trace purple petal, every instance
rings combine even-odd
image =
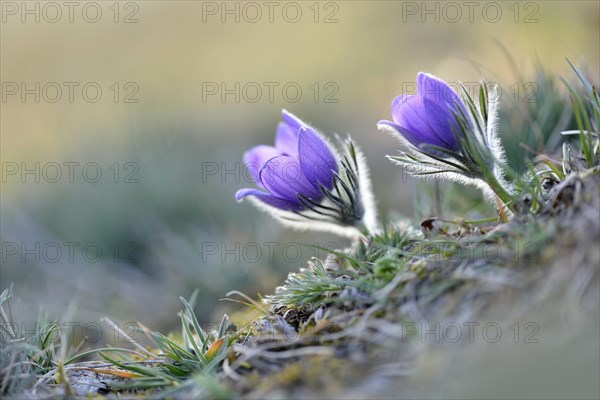
[[[433,145],[446,147],[446,143],[438,138],[435,132],[428,122],[432,118],[426,111],[419,95],[399,95],[392,103],[392,113],[395,124],[413,133],[405,138],[417,147],[424,143],[433,144]]]
[[[260,170],[268,160],[281,154],[275,147],[271,146],[264,145],[260,145],[252,148],[245,153],[243,158],[244,162],[253,181],[260,185],[259,174]]]
[[[263,192],[259,190],[246,188],[247,189],[241,189],[237,191],[235,196],[237,201],[240,201],[247,196],[255,196],[259,200],[266,204],[277,208],[282,210],[291,211],[300,211],[305,208],[298,202],[293,202],[283,199],[279,198],[268,193]]]
[[[458,129],[458,125],[455,117],[452,112],[452,110],[457,109],[449,104],[443,104],[435,103],[426,99],[424,104],[428,118],[427,123],[436,138],[431,143],[454,150],[457,148],[457,143],[456,136],[452,128]]]
[[[287,123],[280,122],[277,131],[275,139],[275,146],[280,153],[291,156],[297,157],[298,153],[298,130],[293,130]]]
[[[452,104],[460,100],[460,99],[456,92],[444,81],[430,74],[420,72],[417,77],[417,81],[418,93],[424,101],[430,101],[439,104]]]
[[[439,140],[446,143],[446,147],[454,149],[457,147],[456,137],[452,129],[458,127],[453,111],[457,112],[461,108],[463,113],[467,116],[465,107],[462,101],[456,92],[448,85],[437,77],[423,73],[419,73],[417,80],[418,89],[421,96],[426,114],[430,117],[428,123],[432,128]]]
[[[338,165],[334,155],[325,141],[311,128],[300,128],[299,141],[299,160],[304,176],[317,188],[319,183],[323,184],[326,188],[331,189],[333,185],[333,179],[335,174],[338,170]]]
[[[301,193],[310,198],[315,200],[320,198],[321,194],[304,175],[299,161],[293,157],[285,156],[279,156],[271,159],[264,165],[259,174],[260,179],[265,188],[271,193],[277,197],[294,202],[297,201],[297,194]]]
[[[289,126],[290,129],[294,132],[299,132],[299,131],[301,127],[305,127],[307,126],[304,122],[294,115],[288,112],[287,110],[283,109],[282,112],[282,119],[285,124]]]
[[[451,87],[441,80],[429,74],[419,73],[417,79],[418,93],[414,95],[401,95],[395,98],[392,104],[392,115],[395,123],[414,134],[406,136],[408,140],[417,147],[422,148],[426,144],[447,148],[456,151],[458,146],[454,130],[457,126],[453,111],[463,106],[458,96]]]
[[[427,115],[423,104],[418,94],[416,95],[410,95],[402,94],[395,98],[392,103],[392,117],[395,123],[402,126],[412,128],[419,131],[427,132],[431,129],[425,123]]]
[[[432,144],[429,140],[424,139],[424,137],[418,132],[412,131],[397,124],[391,121],[383,120],[378,122],[378,125],[385,125],[390,127],[397,131],[398,134],[402,136],[412,144],[416,147],[420,149],[425,150],[423,145]]]
[[[392,118],[395,123],[401,125],[406,123],[403,112],[403,108],[408,100],[414,96],[409,94],[401,94],[395,98],[392,102],[391,108],[392,112]]]

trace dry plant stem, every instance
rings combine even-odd
[[[498,214],[502,221],[506,223],[507,222],[509,222],[509,219],[505,211],[506,207],[505,203],[499,198],[501,197],[496,196],[496,201]]]

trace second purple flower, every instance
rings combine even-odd
[[[310,127],[293,115],[283,109],[282,114],[283,121],[279,124],[275,139],[275,146],[261,145],[254,147],[246,152],[244,156],[244,162],[251,176],[260,189],[247,188],[239,190],[235,197],[239,201],[248,196],[254,196],[260,201],[271,206],[287,211],[300,211],[307,208],[307,202],[319,202],[325,196],[321,188],[332,189],[334,177],[338,170],[336,158],[326,142]]]
[[[341,152],[330,144],[319,132],[283,109],[282,120],[277,129],[274,146],[260,145],[252,148],[244,154],[244,162],[253,180],[259,188],[246,188],[238,190],[235,196],[237,201],[241,201],[247,198],[285,224],[301,229],[326,230],[353,237],[363,228],[372,231],[376,228],[376,213],[370,187],[371,186],[365,161],[360,151],[349,138],[344,141],[340,140]]]

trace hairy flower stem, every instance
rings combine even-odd
[[[506,190],[502,184],[498,179],[493,173],[484,174],[484,180],[496,196],[496,201],[499,215],[504,222],[508,222],[508,218],[504,210],[506,208],[514,213],[514,202],[512,197],[510,193]]]
[[[496,199],[497,211],[500,218],[504,223],[509,222],[509,219],[506,212],[505,211],[506,206],[504,202],[497,196],[496,195]]]

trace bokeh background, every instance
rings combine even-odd
[[[514,113],[535,105],[542,91],[528,84],[540,66],[551,75],[573,76],[565,57],[583,68],[598,83],[600,20],[598,1],[476,2],[471,11],[464,2],[407,2],[397,1],[273,2],[272,15],[265,3],[184,1],[76,2],[71,16],[68,8],[43,2],[2,2],[1,51],[1,180],[2,290],[14,282],[15,294],[21,298],[20,319],[33,320],[41,309],[59,316],[69,304],[77,304],[77,321],[97,321],[105,315],[117,321],[139,321],[155,330],[166,330],[178,324],[179,296],[189,296],[194,288],[200,288],[199,315],[205,321],[218,321],[222,312],[241,310],[237,304],[219,301],[229,290],[240,290],[252,297],[273,292],[289,271],[297,270],[312,256],[326,253],[304,245],[346,246],[346,240],[322,234],[288,231],[247,203],[237,204],[233,197],[236,189],[251,186],[240,162],[243,152],[255,144],[271,143],[283,107],[327,133],[351,134],[367,156],[379,209],[389,216],[416,221],[434,211],[415,190],[421,183],[407,177],[383,157],[396,151],[396,140],[377,131],[376,121],[389,118],[389,104],[395,96],[412,87],[418,71],[429,71],[451,82],[464,81],[472,84],[483,77],[501,84],[503,101]],[[467,208],[481,216],[494,216],[483,204],[480,211],[461,203],[451,203],[453,187],[443,186],[445,215],[452,218]],[[222,84],[235,92],[221,97]],[[272,99],[267,85],[274,87]],[[56,179],[57,164],[62,177]]]

